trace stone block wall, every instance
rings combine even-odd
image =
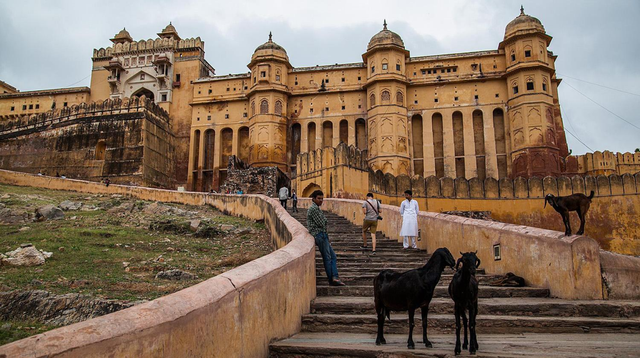
[[[107,176],[114,183],[160,187],[174,187],[175,178],[174,137],[170,127],[168,114],[148,100],[135,98],[129,101],[112,101],[74,106],[29,117],[25,117],[0,125],[0,168],[56,176],[56,175],[98,181]]]
[[[220,192],[225,194],[228,190],[232,195],[239,190],[246,194],[262,194],[271,197],[276,197],[279,189],[284,186],[290,188],[290,179],[277,167],[251,167],[235,156],[230,156],[225,182],[220,187]]]

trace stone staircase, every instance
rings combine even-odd
[[[330,239],[337,256],[340,277],[348,286],[336,287],[328,285],[320,254],[316,249],[317,297],[312,303],[310,313],[302,317],[302,332],[288,339],[273,343],[270,348],[271,357],[438,357],[453,356],[455,322],[453,312],[453,301],[448,297],[447,288],[454,273],[449,269],[444,272],[431,302],[428,326],[429,338],[435,347],[427,350],[422,343],[421,315],[417,312],[414,332],[415,350],[407,350],[408,318],[406,312],[391,312],[391,321],[385,322],[385,332],[388,344],[380,347],[374,344],[377,325],[373,299],[373,279],[383,268],[404,271],[420,267],[427,262],[429,255],[422,250],[402,250],[402,244],[377,234],[377,255],[373,256],[359,248],[362,243],[360,227],[350,223],[347,219],[325,211]],[[576,301],[551,298],[547,289],[528,287],[517,288],[493,287],[487,284],[497,277],[487,274],[480,268],[477,276],[480,282],[477,327],[479,346],[478,356],[497,357],[535,356],[602,357],[625,356],[640,356],[640,301]],[[291,215],[306,226],[306,210]]]

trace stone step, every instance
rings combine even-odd
[[[434,348],[425,348],[423,343],[421,329],[414,329],[413,337],[416,347],[413,351],[406,348],[407,335],[385,334],[387,345],[375,346],[375,334],[347,333],[340,332],[324,333],[303,332],[283,341],[275,342],[270,345],[270,357],[289,358],[335,357],[386,358],[454,358],[455,335],[451,334],[429,334],[429,338]],[[532,334],[534,333],[496,335],[483,333],[479,330],[477,335],[479,348],[476,356],[480,358],[553,357],[582,358],[586,356],[594,358],[629,357],[637,356],[640,349],[640,335],[636,334]],[[467,351],[462,353],[463,357],[470,355]]]
[[[588,332],[601,333],[640,333],[640,319],[588,317],[537,317],[494,315],[477,315],[476,326],[479,334],[531,333],[584,333]],[[370,315],[308,314],[302,316],[302,332],[309,332],[377,333],[377,316]],[[455,326],[455,319],[453,314],[429,314],[428,321],[428,331],[436,333],[445,333],[454,332]],[[384,332],[394,334],[408,334],[409,329],[407,312],[392,312],[390,320],[385,320]],[[422,322],[420,314],[415,314],[415,327],[420,327],[417,332],[421,332]]]
[[[371,274],[353,275],[343,271],[339,270],[341,280],[348,285],[372,285],[373,281],[377,274]],[[502,276],[490,275],[478,275],[476,277],[481,285],[487,285],[488,283],[500,278]],[[318,286],[327,286],[328,282],[323,270],[321,271],[317,271],[316,282]],[[439,282],[439,285],[448,285],[454,274],[443,274]]]
[[[549,297],[549,289],[525,287],[515,288],[482,286],[480,286],[478,294],[480,298],[501,297]],[[367,285],[365,286],[317,286],[316,292],[318,296],[346,296],[373,297],[373,285]],[[434,293],[434,297],[448,297],[447,286],[437,286]]]
[[[425,252],[414,251],[406,252],[381,252],[374,255],[370,255],[370,252],[354,251],[342,251],[335,248],[334,247],[334,251],[339,260],[341,258],[345,259],[365,257],[366,258],[376,259],[385,258],[391,260],[399,260],[403,259],[418,260],[424,264],[428,261],[429,257]],[[320,250],[316,250],[316,257],[321,258]]]
[[[420,268],[415,263],[409,262],[379,262],[363,264],[356,262],[338,262],[338,268],[341,275],[355,276],[362,275],[370,275],[375,276],[382,270],[388,269],[400,272],[408,271],[413,269]],[[321,259],[316,261],[316,269],[324,271],[324,267]],[[477,275],[482,275],[486,274],[485,269],[477,269]],[[443,272],[443,274],[453,274],[453,270],[446,268]]]
[[[570,317],[598,317],[621,318],[640,318],[640,302],[636,301],[600,300],[568,300],[552,298],[485,298],[478,301],[479,314],[484,315],[543,316]],[[311,314],[366,314],[375,315],[374,302],[373,297],[333,297],[318,297],[311,303]],[[434,298],[429,307],[430,314],[453,314],[453,301],[449,298]]]

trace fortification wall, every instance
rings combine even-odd
[[[487,272],[493,274],[504,274],[512,272],[525,278],[530,285],[549,289],[552,296],[569,299],[602,299],[603,295],[599,253],[600,249],[595,241],[587,237],[581,236],[564,237],[562,233],[547,230],[495,222],[491,222],[435,213],[421,211],[417,218],[422,240],[418,242],[419,248],[432,252],[441,247],[446,247],[457,257],[459,252],[478,251],[478,256]],[[357,225],[361,225],[363,218],[361,207],[362,202],[358,200],[338,199],[325,199],[323,209],[345,217]],[[381,212],[384,219],[378,223],[378,229],[391,239],[401,241],[399,234],[402,222],[398,206],[382,205]],[[501,245],[501,260],[494,260],[494,245]],[[311,199],[300,199],[299,207],[308,207]]]
[[[366,153],[342,144],[335,148],[324,148],[298,156],[299,173],[296,179],[296,187],[303,198],[316,189],[322,189],[326,196],[342,198],[363,198],[367,191],[373,192],[383,203],[398,206],[404,198],[403,192],[408,189],[413,190],[413,196],[419,203],[421,210],[435,212],[455,211],[490,211],[493,219],[503,222],[547,229],[565,231],[561,216],[551,207],[544,207],[544,196],[548,194],[564,196],[576,193],[589,194],[592,190],[596,193],[588,213],[585,234],[595,239],[602,249],[624,254],[640,255],[640,173],[634,174],[612,175],[560,177],[503,179],[497,180],[490,178],[483,180],[478,179],[452,178],[395,176],[367,170]],[[572,212],[571,217],[573,233],[579,229],[579,218]],[[629,163],[637,160],[629,152],[620,157]],[[329,190],[337,184],[341,190]]]
[[[34,173],[42,172],[52,176],[57,174],[72,178],[82,178],[97,181],[108,175],[112,182],[160,187],[173,187],[174,180],[174,139],[166,112],[148,100],[135,98],[129,101],[109,100],[100,103],[84,104],[32,116],[26,116],[0,125],[0,168]]]
[[[277,200],[260,195],[220,195],[112,185],[108,187],[90,182],[46,177],[0,170],[0,182],[7,184],[42,187],[61,190],[71,190],[86,193],[120,194],[141,199],[196,205],[211,205],[227,213],[256,220],[263,219],[270,232],[277,251],[179,292],[111,314],[57,329],[0,347],[0,356],[15,357],[103,357],[107,356],[128,357],[267,357],[269,342],[289,336],[300,330],[301,316],[310,311],[310,301],[316,296],[314,240],[303,226],[285,212]]]

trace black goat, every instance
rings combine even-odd
[[[473,252],[461,253],[462,257],[458,259],[456,266],[456,271],[449,285],[448,291],[455,304],[456,335],[455,354],[459,355],[461,351],[460,344],[460,318],[461,316],[464,324],[464,340],[463,349],[467,349],[468,342],[470,355],[475,354],[478,348],[476,333],[476,317],[478,310],[478,282],[475,276],[477,268],[481,262],[476,255],[477,251]],[[467,318],[465,314],[466,309],[469,313],[469,325],[470,343],[467,338]]]
[[[557,211],[561,214],[565,227],[565,236],[571,235],[571,231],[569,213],[571,211],[576,211],[581,221],[580,228],[576,234],[581,235],[584,233],[585,219],[586,214],[590,206],[591,201],[594,195],[594,191],[591,191],[589,196],[580,193],[562,197],[556,197],[551,194],[546,194],[544,207],[546,208],[547,201]]]
[[[408,342],[408,348],[415,348],[412,336],[414,324],[414,313],[417,308],[421,308],[423,331],[423,340],[426,347],[431,348],[432,344],[427,340],[427,318],[429,306],[433,296],[435,288],[439,281],[442,273],[446,266],[453,267],[455,263],[453,256],[447,248],[439,248],[433,254],[426,264],[421,268],[399,273],[392,270],[382,270],[374,280],[374,291],[375,307],[378,319],[378,329],[376,345],[386,344],[383,334],[385,316],[390,319],[390,311],[408,311],[410,328]]]

